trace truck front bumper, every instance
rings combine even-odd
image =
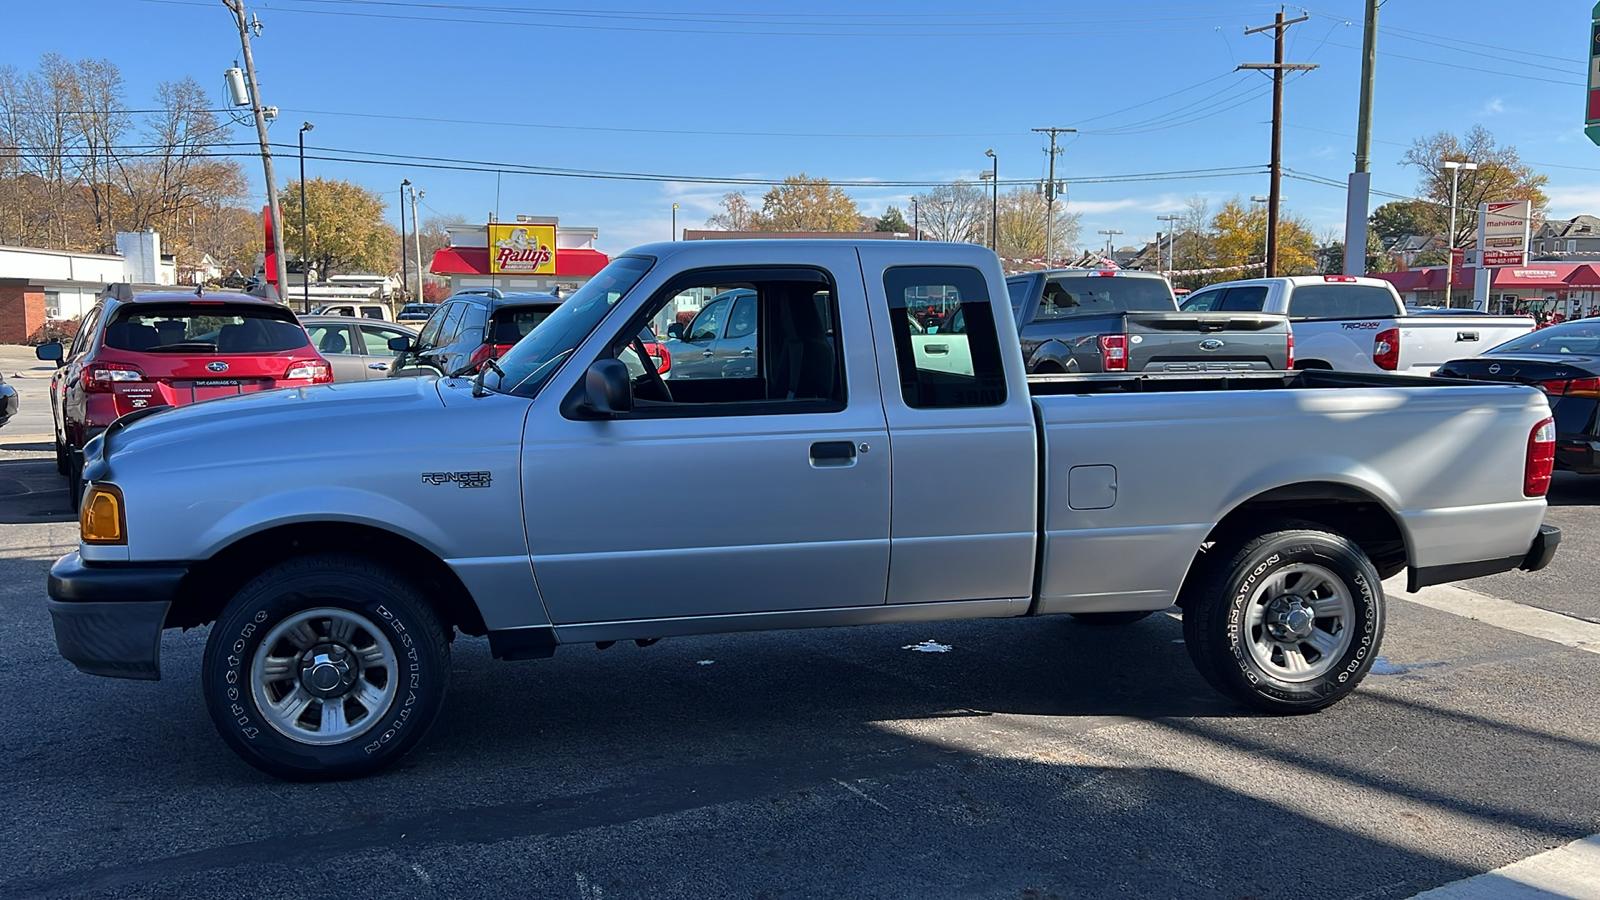
[[[160,641],[168,610],[188,568],[166,565],[161,566],[85,564],[76,550],[59,559],[50,570],[48,582],[49,607],[59,654],[87,674],[143,680],[160,680]]]
[[[1414,593],[1423,587],[1475,578],[1513,570],[1538,571],[1548,566],[1557,551],[1562,535],[1558,527],[1546,524],[1541,525],[1526,554],[1504,558],[1421,568],[1412,567],[1409,572],[1407,590]]]

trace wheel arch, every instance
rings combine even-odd
[[[1410,541],[1399,516],[1373,493],[1359,486],[1334,481],[1309,481],[1275,487],[1258,493],[1235,506],[1212,528],[1190,565],[1179,593],[1179,606],[1186,606],[1187,595],[1192,585],[1202,578],[1207,551],[1214,546],[1230,545],[1239,539],[1260,534],[1274,523],[1297,521],[1321,526],[1354,542],[1370,559],[1382,578],[1386,579],[1404,570],[1411,559]]]
[[[181,585],[168,616],[166,626],[188,628],[215,621],[223,608],[240,588],[273,565],[298,556],[335,553],[363,556],[395,568],[416,580],[443,624],[471,635],[484,635],[487,629],[476,601],[454,570],[429,548],[411,538],[369,524],[323,520],[281,524],[244,535],[216,551],[211,557],[193,566]]]
[[[1079,368],[1069,346],[1058,339],[1051,339],[1041,344],[1032,354],[1028,368],[1029,372],[1039,374],[1056,374],[1039,371],[1046,367],[1058,368],[1060,372],[1070,374],[1079,372]]]

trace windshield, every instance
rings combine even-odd
[[[1521,353],[1600,355],[1600,321],[1583,320],[1552,326],[1517,337],[1490,350],[1494,354]]]
[[[128,351],[153,353],[273,354],[309,347],[309,337],[288,310],[262,305],[197,301],[189,303],[157,304],[135,304],[124,307],[106,329],[103,343],[106,347]]]
[[[641,257],[621,257],[610,263],[541,322],[498,361],[501,374],[485,377],[485,385],[490,389],[532,398],[555,373],[563,362],[594,330],[621,298],[640,281],[653,264],[654,259]]]

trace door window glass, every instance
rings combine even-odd
[[[1218,309],[1226,311],[1251,311],[1258,312],[1263,309],[1267,297],[1268,289],[1265,285],[1251,285],[1228,288]]]
[[[363,324],[360,328],[364,339],[366,355],[388,357],[396,356],[397,352],[388,347],[388,342],[391,338],[409,336],[397,330],[384,328]]]
[[[704,307],[691,323],[685,340],[693,343],[714,340],[720,331],[721,323],[729,307],[729,299],[722,299],[713,302]]]
[[[97,324],[103,311],[103,307],[97,305],[81,318],[78,332],[71,343],[69,357],[74,357],[81,352],[88,343],[89,339]]]
[[[1007,286],[1010,304],[1014,314],[1018,313],[1026,301],[1029,289],[1032,283],[1032,278],[1008,279]]]
[[[698,272],[665,286],[612,344],[610,353],[625,364],[632,378],[636,417],[769,414],[840,411],[846,403],[845,381],[837,335],[839,307],[832,280],[818,269],[797,268],[774,271],[765,279],[763,270],[715,270]],[[727,292],[735,292],[704,307],[691,334],[714,335],[726,324],[728,336],[742,340],[700,343],[694,347],[670,343],[671,359],[664,357],[648,331],[641,333],[637,322],[648,322],[684,291]],[[716,324],[705,327],[707,317]]]
[[[435,308],[424,325],[419,337],[419,344],[424,347],[437,346],[437,340],[445,320],[457,304],[447,304]]]
[[[362,317],[380,320],[384,318],[382,307],[372,306],[366,306],[361,309]]]
[[[436,342],[431,346],[442,347],[454,343],[460,334],[462,324],[468,305],[464,303],[457,303],[452,305],[441,327]]]
[[[306,325],[306,330],[310,336],[313,345],[321,354],[342,354],[359,352],[351,347],[351,338],[348,326],[340,324],[314,323]]]
[[[983,273],[970,267],[894,267],[885,272],[884,279],[902,396],[907,405],[916,408],[942,408],[996,406],[1006,402],[1006,384],[994,315]],[[906,315],[924,296],[944,297],[951,327],[932,334],[913,334]]]
[[[1180,305],[1183,312],[1201,312],[1215,310],[1223,299],[1225,288],[1198,292],[1187,299]]]

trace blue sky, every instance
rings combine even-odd
[[[796,173],[863,182],[976,179],[994,148],[1003,180],[1043,178],[1046,141],[1030,127],[1079,127],[1058,162],[1058,178],[1263,166],[1268,158],[1270,99],[1265,75],[1233,71],[1237,63],[1271,61],[1271,39],[1242,31],[1271,21],[1276,4],[1216,2],[893,2],[777,4],[595,0],[584,6],[555,0],[265,0],[250,6],[266,26],[254,49],[265,101],[283,110],[273,140],[292,145],[302,119],[316,123],[307,146],[584,170],[773,179]],[[1398,164],[1405,145],[1419,135],[1483,124],[1549,176],[1553,215],[1600,214],[1600,151],[1582,133],[1590,3],[1537,0],[1509,15],[1504,0],[1387,0],[1381,14],[1373,155],[1374,189],[1411,194],[1418,174]],[[5,19],[0,64],[30,69],[42,52],[109,58],[121,67],[132,106],[146,102],[160,81],[193,75],[223,102],[222,72],[238,57],[237,34],[220,0],[0,0]],[[502,174],[492,173],[312,160],[307,174],[352,179],[395,200],[403,177],[425,189],[422,215],[558,215],[564,224],[597,226],[608,252],[669,236],[671,204],[679,203],[678,227],[699,227],[729,186]],[[1286,59],[1322,67],[1292,80],[1286,91],[1285,166],[1342,181],[1353,163],[1363,3],[1358,0],[1319,0],[1291,33]],[[1157,215],[1179,211],[1189,198],[1265,194],[1266,175],[1072,185],[1068,203],[1083,214],[1084,244],[1097,242],[1099,229],[1120,229],[1119,245],[1154,236]],[[1286,209],[1308,217],[1319,232],[1343,225],[1343,189],[1286,179]],[[873,214],[920,189],[874,185],[848,189]],[[262,195],[260,165],[245,160],[257,197]],[[279,162],[280,181],[296,174],[293,154]]]

